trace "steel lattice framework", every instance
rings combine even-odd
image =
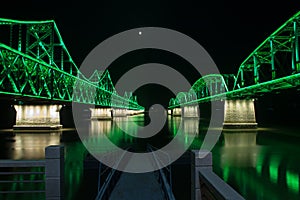
[[[202,102],[209,101],[211,96],[212,96],[220,94],[224,94],[224,92],[228,92],[228,90],[226,82],[223,75],[218,74],[211,74],[203,77],[197,80],[193,85],[189,92],[181,92],[177,94],[176,98],[172,98],[169,102],[169,106],[171,107],[175,107],[179,105],[189,104],[193,102]],[[223,96],[221,95],[218,97],[220,98]]]
[[[300,24],[300,12],[298,12],[282,25],[257,47],[240,65],[237,75],[211,75],[200,78],[193,86],[192,88],[197,94],[197,99],[184,98],[184,101],[182,100],[183,92],[175,98],[170,100],[169,104],[169,108],[179,107],[177,106],[204,102],[213,100],[241,98],[247,98],[260,95],[274,91],[292,88],[300,86],[300,63],[299,46]],[[186,92],[184,96],[188,96]],[[219,87],[214,86],[219,85]]]
[[[130,93],[126,93],[124,97],[118,95],[113,85],[108,71],[96,71],[88,78],[83,75],[80,71],[70,55],[62,39],[55,22],[53,20],[45,21],[20,21],[0,18],[0,31],[1,35],[0,42],[0,93],[16,96],[29,97],[37,99],[42,99],[66,102],[75,102],[94,105],[132,109],[144,109],[137,102],[137,98]]]

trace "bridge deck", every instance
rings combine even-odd
[[[130,199],[135,200],[137,199],[162,200],[164,199],[163,192],[160,185],[157,181],[153,172],[151,173],[144,173],[140,174],[124,173],[122,174],[112,193],[110,197],[110,200],[125,200]]]

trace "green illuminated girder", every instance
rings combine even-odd
[[[56,24],[53,20],[43,21],[23,21],[7,19],[0,18],[0,30],[2,34],[2,29],[7,32],[9,32],[8,34],[3,33],[2,37],[0,42],[8,46],[34,58],[44,62],[73,75],[77,75],[77,73],[80,73],[77,66],[74,62],[67,49],[63,41],[59,31]],[[7,35],[8,38],[3,37],[3,36]],[[86,78],[83,76],[84,80]]]
[[[115,98],[117,94],[117,93],[112,82],[109,72],[107,70],[103,72],[104,71],[100,71],[96,70],[90,77],[89,80],[91,82],[95,85],[105,90],[110,92],[110,93],[115,95],[115,96],[112,103],[115,104],[114,100],[121,103],[123,107],[128,107],[128,109],[134,109],[143,108],[141,107],[137,107],[137,105],[138,105],[136,96],[134,96],[133,97],[132,92],[125,92],[124,97],[128,101],[122,101],[117,99],[119,98]],[[110,96],[106,96],[106,94],[104,94],[98,93],[99,101],[107,102],[108,100],[110,103],[111,94]]]
[[[104,106],[116,107],[130,109],[144,109],[136,103],[136,102],[129,98],[125,98],[120,96],[115,93],[105,89],[105,86],[98,86],[88,81],[78,78],[78,76],[74,76],[41,61],[24,54],[9,47],[3,44],[0,44],[0,93],[20,96],[55,100],[59,101],[74,102]],[[111,100],[112,96],[114,100],[112,104]],[[74,90],[76,94],[72,94]]]
[[[191,87],[197,93],[197,99],[195,100],[182,101],[184,92],[180,95],[180,99],[174,98],[169,101],[169,108],[174,108],[179,106],[205,102],[218,100],[222,100],[226,98],[232,99],[237,98],[246,98],[260,95],[274,91],[292,88],[300,86],[300,63],[299,46],[300,24],[300,12],[298,12],[273,33],[250,54],[241,64],[236,76],[223,75],[224,79],[219,78],[219,80],[225,81],[226,91],[218,91],[214,92],[213,87],[201,78]],[[227,78],[233,79],[234,81],[232,89],[227,87],[231,85]],[[265,68],[268,66],[267,75],[262,68]]]
[[[169,107],[170,109],[181,106],[190,105],[194,104],[227,99],[238,99],[251,97],[270,92],[285,89],[293,88],[297,86],[300,86],[300,73],[299,73],[297,74],[296,74],[284,77],[258,84],[230,91],[201,98],[196,100],[183,103],[180,104],[176,103],[170,104],[175,100],[172,100],[171,98]]]
[[[219,74],[209,74],[211,75],[207,75],[197,80],[193,85],[190,91],[194,91],[197,95],[197,98],[200,98],[216,94],[222,93],[226,91],[228,91],[227,85],[225,81],[223,76]]]
[[[189,92],[182,92],[178,93],[175,99],[171,99],[169,103],[169,106],[175,107],[184,104],[188,102],[193,102],[199,99],[223,93],[228,91],[228,88],[223,76],[219,74],[211,74],[203,77],[197,80],[193,85]],[[227,83],[230,76],[226,74],[227,79]]]
[[[0,77],[0,93],[64,101],[72,101],[72,99],[77,102],[130,109],[145,109],[138,105],[136,97],[131,96],[120,97],[117,93],[113,85],[108,71],[103,72],[95,71],[90,78],[86,78],[79,70],[69,53],[63,41],[56,24],[53,20],[43,21],[23,21],[0,18],[0,32],[4,31],[7,34],[1,34],[0,49],[1,47],[0,68],[1,72]],[[76,94],[72,94],[74,85],[76,88]],[[99,96],[93,97],[92,92],[95,92]]]
[[[298,12],[280,27],[265,40],[244,60],[240,66],[236,77],[237,77],[233,88],[234,90],[267,81],[272,80],[300,72],[299,46],[300,24],[300,12]]]
[[[169,102],[169,108],[173,108],[179,106],[180,105],[177,98],[171,98]]]

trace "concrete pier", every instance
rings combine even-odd
[[[91,110],[91,119],[99,120],[100,118],[100,120],[103,119],[112,119],[112,109],[110,108],[93,108],[89,109]]]
[[[182,116],[187,118],[194,117],[200,117],[199,106],[197,105],[192,105],[190,106],[184,106],[182,109]]]
[[[174,116],[181,116],[182,114],[182,109],[180,108],[175,108],[168,110],[168,114]]]
[[[128,114],[127,109],[115,108],[113,108],[112,111],[112,117],[126,117]]]
[[[41,130],[48,130],[59,129],[63,127],[60,123],[60,119],[59,112],[62,106],[60,105],[15,105],[14,107],[16,111],[16,125],[13,126],[14,130],[38,129]]]
[[[255,114],[254,99],[245,99],[241,100],[237,99],[238,100],[225,100],[224,122],[223,124],[224,128],[257,128],[257,126]]]

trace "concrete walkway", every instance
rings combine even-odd
[[[127,199],[134,200],[162,200],[164,199],[162,190],[159,183],[157,181],[153,172],[149,173],[140,173],[142,174],[134,173],[123,173],[120,178],[112,192],[111,197],[110,195],[110,200],[129,200]]]

